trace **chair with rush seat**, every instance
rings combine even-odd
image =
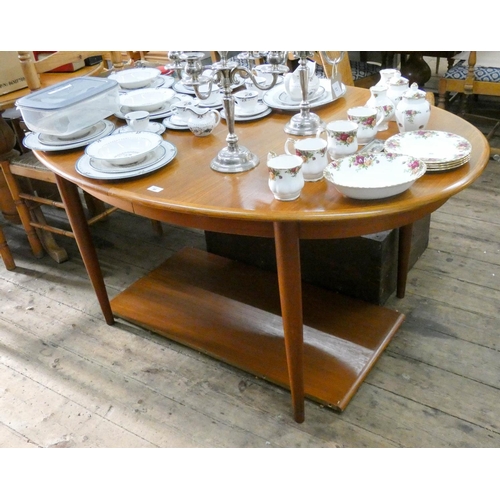
[[[464,58],[460,59],[460,54],[455,57],[459,59],[456,64],[451,67],[439,81],[439,87],[438,108],[449,109],[454,99],[459,98],[460,102],[458,113],[466,119],[470,117],[483,119],[491,124],[490,130],[485,135],[490,143],[500,125],[500,115],[498,111],[498,104],[489,108],[481,108],[480,96],[500,97],[500,52],[483,52],[471,51],[467,53],[462,53]],[[500,148],[491,147],[491,155],[500,155]]]
[[[57,262],[63,262],[69,258],[66,250],[58,245],[52,235],[56,234],[74,237],[72,232],[48,222],[42,207],[49,206],[66,210],[57,188],[55,175],[37,159],[32,151],[28,151],[0,163],[8,186],[34,254],[39,257],[44,250]],[[124,68],[124,58],[122,52],[56,52],[41,60],[35,61],[33,52],[18,52],[21,66],[30,90],[34,91],[54,83],[53,75],[49,79],[47,74],[63,65],[100,55],[102,60],[83,74],[79,70],[75,73],[67,73],[57,79],[57,83],[78,76],[98,75],[109,70],[119,70]],[[93,224],[118,209],[106,207],[104,203],[83,192],[89,216],[88,223]],[[159,221],[152,221],[154,230],[159,234],[163,233]]]

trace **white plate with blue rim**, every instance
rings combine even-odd
[[[175,123],[177,122],[173,121],[174,115],[173,115],[164,119],[162,123],[167,128],[173,130],[189,130],[189,128],[187,124]]]
[[[293,104],[285,104],[279,100],[279,96],[285,91],[284,84],[280,85],[277,85],[263,94],[262,101],[270,107],[276,109],[288,111],[300,111],[300,102]],[[342,83],[342,92],[335,99],[332,97],[331,84],[330,79],[321,79],[320,84],[324,91],[319,98],[309,103],[311,109],[330,103],[344,95],[346,91],[346,87]]]
[[[180,103],[184,103],[188,104],[193,103],[194,99],[187,95],[182,95],[178,94],[173,97],[172,101],[170,101],[159,109],[149,113],[152,120],[166,118],[172,114],[172,106]],[[125,120],[125,115],[131,111],[130,109],[123,105],[120,110],[114,114],[118,118]]]
[[[148,127],[143,131],[155,133],[160,135],[164,133],[165,131],[165,127],[163,124],[156,122],[149,122]],[[115,130],[114,134],[116,134],[128,132],[132,132],[133,130],[132,128],[127,125],[120,127]]]
[[[153,155],[148,155],[141,163],[128,167],[124,167],[108,166],[106,170],[106,162],[100,162],[97,169],[95,162],[91,162],[91,158],[85,154],[76,162],[75,167],[76,171],[84,177],[101,180],[117,180],[135,177],[151,173],[163,167],[172,161],[177,156],[177,148],[171,143],[163,140],[159,147],[156,148]]]
[[[59,139],[59,143],[47,144],[40,140],[40,133],[31,132],[26,135],[23,140],[23,145],[28,149],[48,152],[70,150],[84,147],[95,141],[103,138],[111,134],[115,130],[115,126],[110,120],[102,120],[102,124],[99,127],[100,132],[96,135],[90,132],[89,135],[72,141]],[[45,136],[49,138],[54,136]]]

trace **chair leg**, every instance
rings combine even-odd
[[[36,258],[40,258],[43,256],[44,252],[41,242],[34,229],[30,224],[31,220],[29,211],[25,203],[20,197],[20,192],[16,181],[8,166],[3,163],[2,168],[6,182],[12,197],[26,234],[33,253]]]
[[[36,228],[35,230],[44,249],[55,262],[60,263],[67,261],[69,258],[67,251],[56,242],[52,233],[46,230]],[[38,223],[46,226],[48,225],[44,215],[40,207],[39,206],[31,209],[32,218]]]
[[[161,236],[163,235],[163,229],[161,223],[161,222],[151,219],[152,226],[153,230],[156,234],[156,235]]]
[[[0,228],[0,254],[3,261],[7,270],[11,270],[15,269],[16,265],[9,247],[8,246],[5,236],[1,227]]]
[[[466,114],[468,101],[468,95],[466,94],[460,94],[460,100],[459,111],[459,115],[463,117]]]
[[[446,109],[446,102],[448,93],[446,87],[446,81],[443,77],[439,80],[438,89],[438,102],[437,106],[442,109]]]
[[[106,208],[104,202],[85,192],[83,194],[89,215],[91,218],[106,211]]]

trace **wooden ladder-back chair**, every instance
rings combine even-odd
[[[32,91],[43,88],[48,73],[64,65],[79,62],[94,57],[100,57],[101,61],[93,65],[84,67],[75,74],[71,73],[66,74],[67,78],[72,78],[75,76],[92,76],[106,71],[109,69],[120,70],[124,68],[124,64],[122,53],[117,51],[108,52],[88,51],[83,52],[69,51],[58,51],[36,61],[33,52],[27,51],[18,51],[19,59],[28,87]]]
[[[36,257],[41,257],[45,251],[58,263],[68,260],[67,251],[58,245],[52,234],[74,237],[72,231],[58,227],[53,223],[49,223],[42,209],[44,205],[66,210],[58,191],[55,175],[36,158],[31,150],[17,156],[13,155],[7,160],[0,162],[5,179],[31,246],[33,252]],[[66,64],[96,56],[101,56],[103,60],[86,72],[66,73],[58,76],[58,82],[78,76],[97,75],[108,70],[120,70],[125,67],[124,60],[126,60],[122,52],[56,52],[39,61],[35,61],[32,52],[19,52],[19,58],[29,89],[33,91],[54,83],[54,75],[47,79],[45,73]],[[114,207],[108,208],[103,202],[83,192],[88,211],[88,223],[93,224],[118,209]],[[158,221],[152,221],[155,232],[160,235],[163,229]]]
[[[485,135],[489,143],[500,126],[500,115],[497,104],[493,110],[493,115],[478,111],[478,102],[470,97],[474,96],[477,100],[479,96],[495,96],[500,98],[500,52],[488,54],[470,50],[467,60],[460,60],[448,70],[439,82],[438,107],[445,109],[449,109],[453,99],[458,97],[461,101],[457,111],[465,118],[470,117],[482,118],[492,123],[490,131]],[[500,155],[500,148],[491,147],[491,155]]]

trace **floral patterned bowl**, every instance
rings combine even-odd
[[[425,173],[427,168],[425,162],[413,157],[388,153],[376,153],[374,154],[356,154],[332,161],[325,169],[324,176],[327,180],[333,183],[337,190],[346,196],[357,199],[379,199],[397,195],[409,189],[414,182]]]

